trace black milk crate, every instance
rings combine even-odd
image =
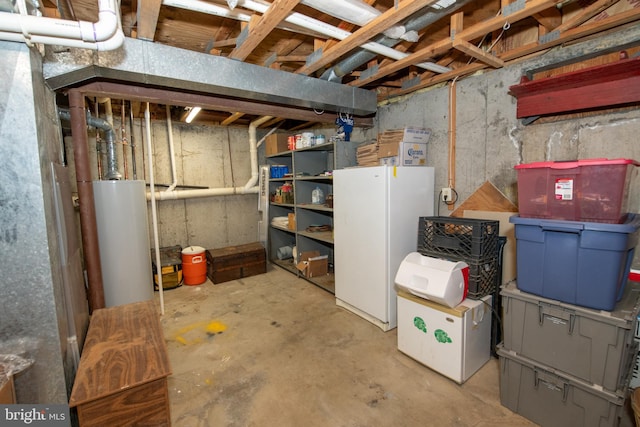
[[[463,260],[469,265],[469,275],[468,292],[467,297],[471,299],[480,299],[488,295],[494,294],[498,288],[499,275],[500,269],[498,256],[494,258],[482,260]]]
[[[498,258],[499,252],[499,221],[478,219],[447,217],[420,217],[418,231],[418,251],[423,255],[442,258],[447,258],[466,261]]]

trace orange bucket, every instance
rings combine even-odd
[[[200,285],[206,281],[207,264],[205,254],[205,249],[198,246],[190,246],[182,250],[181,256],[182,258],[182,270],[184,282],[185,285]]]

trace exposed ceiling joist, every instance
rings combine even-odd
[[[232,51],[229,57],[233,59],[243,60],[255,49],[258,44],[264,40],[268,35],[290,12],[301,0],[274,0],[265,14],[250,21],[248,27],[244,30],[248,32],[246,39],[237,47]]]
[[[634,0],[553,1],[549,0],[349,0],[349,9],[361,7],[363,19],[350,19],[342,2],[309,0],[237,0],[237,5],[231,10],[228,0],[117,0],[121,6],[121,21],[125,37],[179,49],[151,62],[139,60],[156,68],[168,68],[179,62],[185,80],[194,80],[195,89],[179,88],[202,94],[199,75],[238,75],[238,79],[254,82],[252,90],[258,104],[275,99],[295,85],[307,89],[314,84],[279,83],[275,91],[264,83],[273,80],[272,71],[295,74],[313,80],[328,80],[334,84],[370,91],[380,100],[407,94],[425,87],[459,78],[479,70],[485,71],[544,53],[553,47],[612,31],[621,32],[627,25],[640,23],[640,3]],[[43,0],[45,16],[59,19],[63,13],[60,5],[74,10],[76,20],[97,22],[97,0]],[[226,64],[213,63],[200,73],[192,73],[198,62],[210,63],[207,59],[185,57],[184,50],[263,67],[249,74],[236,73]],[[200,115],[214,122],[242,124],[257,118],[244,111],[210,110]],[[322,109],[328,102],[306,102],[291,101],[303,110]],[[391,37],[386,29],[398,29],[404,26],[411,42]],[[118,57],[125,62],[132,62],[140,53],[135,50]],[[308,126],[308,122],[298,123],[289,118],[283,127]],[[157,78],[139,83],[158,86]],[[326,89],[320,89],[318,97],[326,99]],[[108,58],[117,57],[107,52],[100,55]],[[286,100],[275,103],[291,107]],[[213,90],[214,95],[230,96]]]
[[[155,37],[156,29],[162,3],[162,0],[138,0],[139,4],[138,8],[137,23],[138,23],[137,38],[145,40],[153,41]]]

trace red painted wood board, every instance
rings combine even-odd
[[[510,87],[510,92],[518,99],[517,112],[517,118],[539,116],[592,109],[627,104],[640,101],[640,57],[627,59],[608,64],[588,68],[556,76],[529,81],[524,78],[522,83]]]

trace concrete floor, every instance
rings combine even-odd
[[[463,385],[459,385],[397,351],[396,330],[384,332],[372,324],[337,306],[333,295],[279,268],[270,266],[266,274],[214,285],[210,281],[198,286],[184,286],[164,292],[165,312],[162,321],[173,373],[169,378],[172,424],[179,427],[216,426],[494,426],[528,426],[535,425],[500,405],[499,397],[498,359],[493,358]]]

